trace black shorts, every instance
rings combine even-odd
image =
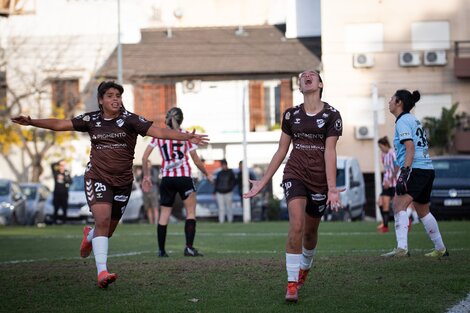
[[[168,207],[172,207],[175,199],[176,193],[180,193],[179,194],[182,200],[186,200],[191,193],[196,191],[194,183],[192,177],[163,177],[161,181],[160,188],[160,205]]]
[[[435,174],[434,170],[422,169],[415,169],[413,168],[407,183],[407,192],[413,199],[413,201],[422,204],[426,204],[430,202],[430,197]]]
[[[326,192],[321,193],[309,191],[301,180],[289,179],[283,181],[281,185],[284,190],[284,195],[287,203],[294,198],[305,197],[307,200],[306,208],[305,212],[309,215],[313,217],[321,217],[324,215],[326,207],[327,196]]]
[[[132,183],[128,185],[118,187],[109,185],[109,184],[92,179],[85,179],[85,187],[86,199],[89,207],[91,208],[93,204],[100,203],[110,203],[112,208],[112,212],[111,217],[112,220],[120,220],[125,211],[127,204],[129,200],[132,189]]]
[[[395,195],[395,187],[392,187],[388,188],[383,188],[382,191],[380,195],[383,196],[394,197]]]

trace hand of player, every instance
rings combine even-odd
[[[396,188],[396,194],[399,195],[403,195],[407,193],[407,183],[409,178],[412,171],[413,170],[409,167],[402,167],[400,170],[400,174],[397,181]]]
[[[152,182],[150,178],[151,177],[145,176],[144,177],[142,181],[142,188],[143,192],[149,192],[151,190],[152,186]]]
[[[255,180],[249,180],[249,181],[252,185],[252,187],[248,192],[243,194],[243,198],[250,198],[255,196],[262,190],[264,186],[261,183],[261,181]]]
[[[194,128],[191,134],[190,133],[190,137],[188,140],[192,143],[202,147],[207,145],[209,141],[208,135],[204,134],[197,134],[195,133],[196,131]]]
[[[340,192],[342,192],[346,190],[345,188],[337,189],[339,188],[332,188],[328,190],[327,203],[326,201],[327,206],[330,206],[331,210],[337,213],[340,208],[343,208],[343,204],[341,202],[340,196]]]
[[[11,121],[18,124],[22,125],[27,126],[31,125],[31,120],[30,116],[19,116],[11,118]]]

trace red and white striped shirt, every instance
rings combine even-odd
[[[149,145],[154,148],[158,146],[162,159],[162,177],[191,177],[191,167],[189,163],[189,152],[196,149],[197,145],[193,144],[189,141],[182,141],[166,139],[153,138]],[[187,133],[184,129],[179,131]]]
[[[396,185],[397,180],[396,175],[394,177],[394,172],[396,165],[397,167],[397,162],[395,153],[392,148],[386,153],[382,153],[382,161],[384,169],[384,171],[383,184],[388,183],[391,187],[395,187]]]

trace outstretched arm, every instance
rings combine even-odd
[[[337,161],[336,146],[338,138],[337,136],[331,136],[327,138],[325,144],[325,151],[324,155],[325,163],[325,168],[327,180],[328,190],[327,204],[335,211],[342,207],[339,193],[345,190],[338,190],[336,186],[337,165],[336,163]]]
[[[152,125],[147,132],[147,135],[157,138],[164,139],[170,139],[184,141],[188,141],[199,146],[203,146],[207,145],[209,140],[207,135],[203,134],[196,134],[194,129],[191,133],[182,132],[167,128],[162,128]]]
[[[71,120],[59,119],[52,118],[48,119],[31,119],[30,116],[19,116],[11,118],[11,121],[20,125],[27,126],[32,126],[40,128],[49,129],[55,131],[74,131],[73,125]]]
[[[273,156],[271,161],[264,175],[260,181],[250,180],[253,185],[250,191],[249,191],[242,196],[245,198],[249,198],[253,197],[261,191],[269,181],[275,173],[283,161],[289,149],[291,138],[290,136],[283,132],[282,131],[278,148]]]

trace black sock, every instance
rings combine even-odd
[[[167,230],[167,225],[162,225],[158,224],[157,229],[157,234],[159,250],[163,252],[165,252],[165,246]]]
[[[383,215],[383,223],[384,227],[388,227],[389,213],[389,211],[387,211],[385,212],[384,210]]]
[[[380,214],[381,212],[382,222],[384,219],[384,215],[383,206],[379,206]]]
[[[186,245],[187,247],[192,248],[194,241],[196,230],[196,220],[194,219],[187,219],[185,223],[185,227]]]

